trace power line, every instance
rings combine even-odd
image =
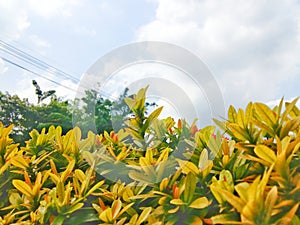
[[[13,46],[2,40],[0,40],[0,50],[30,65],[42,70],[47,70],[47,73],[51,74],[55,76],[59,75],[63,77],[71,80],[75,82],[80,82],[80,79],[77,78],[68,73],[64,72],[64,71],[45,62],[25,52],[18,48]],[[5,61],[9,62],[9,63],[27,71],[32,73],[45,79],[60,86],[62,86],[70,90],[72,89],[60,83],[59,82],[37,73],[23,66],[5,58]],[[101,91],[98,92],[103,96],[107,98],[111,98],[113,97],[101,90]],[[87,90],[90,89],[89,84],[86,86],[81,83],[81,85],[80,86]],[[49,69],[53,69],[54,71],[49,70]],[[75,91],[74,89],[71,90]]]
[[[71,88],[60,83],[45,76],[41,74],[35,72],[27,68],[25,68],[25,67],[13,62],[10,60],[6,58],[1,56],[2,60],[22,69],[33,74],[43,78],[44,79],[45,79],[51,82],[63,87],[72,91],[77,92],[77,90]]]
[[[29,62],[27,61],[32,61],[31,64],[35,63],[35,64],[47,69],[51,68],[60,73],[63,77],[68,78],[76,82],[79,82],[80,80],[72,75],[65,72],[33,56],[7,43],[2,40],[0,40],[0,45],[3,47],[2,50],[9,54],[13,55],[24,61]],[[7,50],[3,49],[5,48],[9,50]],[[20,56],[15,56],[18,55]]]

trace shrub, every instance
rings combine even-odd
[[[145,93],[147,89],[143,88],[131,98],[127,98],[126,102],[133,114],[126,122],[125,128],[114,132],[99,134],[89,132],[87,138],[81,138],[81,131],[77,126],[62,136],[62,128],[51,126],[48,131],[44,129],[40,132],[34,130],[30,132],[30,140],[26,141],[26,146],[21,147],[11,139],[9,135],[13,126],[4,127],[0,122],[0,224],[132,224],[248,224],[300,224],[299,216],[300,188],[300,150],[300,111],[296,105],[297,99],[290,103],[280,102],[279,106],[272,109],[261,103],[249,103],[245,110],[241,109],[237,110],[231,106],[228,111],[228,120],[215,122],[224,132],[223,134],[213,126],[208,126],[198,130],[194,123],[190,127],[183,119],[176,122],[171,118],[157,119],[162,108],[155,109],[149,116],[145,112]]]

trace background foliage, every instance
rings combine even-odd
[[[81,118],[80,123],[76,124],[81,127],[83,136],[86,137],[89,127],[93,127],[89,123],[96,124],[95,133],[102,133],[106,131],[110,132],[113,128],[119,130],[124,122],[123,119],[131,113],[124,101],[128,94],[128,89],[126,89],[122,95],[115,101],[111,101],[102,97],[94,90],[90,90],[86,91],[86,95],[81,99],[77,99],[73,101],[69,100],[64,100],[53,95],[48,103],[42,101],[38,104],[29,103],[28,99],[22,99],[18,96],[0,92],[0,119],[5,127],[14,124],[14,125],[11,135],[15,142],[20,143],[24,146],[24,141],[29,139],[29,132],[33,129],[40,131],[44,128],[48,129],[52,125],[62,127],[63,134],[66,134],[73,126],[72,115],[74,115]],[[82,107],[78,107],[79,102],[84,105]],[[38,91],[37,98],[40,99]]]

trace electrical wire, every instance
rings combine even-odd
[[[25,68],[25,67],[13,62],[10,60],[2,56],[1,55],[2,60],[15,66],[20,68],[37,76],[42,77],[42,78],[47,80],[58,85],[63,87],[72,91],[77,92],[77,90],[71,88],[58,82],[47,77],[41,74],[35,72],[27,68]]]
[[[0,40],[0,49],[1,51],[14,57],[41,70],[46,70],[48,74],[51,74],[55,76],[61,76],[65,78],[69,79],[77,83],[81,80],[72,75],[63,71],[63,70],[57,68],[25,52],[18,48],[13,46],[2,40]],[[70,90],[75,91],[75,90],[56,81],[27,68],[26,67],[12,61],[2,56],[0,56],[5,61],[11,64],[29,72],[58,85],[66,88]],[[103,90],[99,91],[100,95],[109,99],[112,99],[113,97],[107,93],[106,94]],[[91,89],[90,88],[88,83],[86,87],[84,84],[83,86],[82,81],[80,86],[87,90]],[[53,69],[54,71],[49,70],[49,69]]]
[[[49,69],[49,68],[53,69],[58,72],[64,77],[72,80],[76,82],[79,82],[80,80],[72,75],[65,72],[45,62],[44,62],[37,58],[7,43],[2,40],[0,40],[0,45],[3,47],[2,50],[9,54],[13,55],[24,61],[32,61],[31,65],[33,63],[40,66],[41,67]],[[18,56],[15,55],[20,55]],[[5,49],[6,47],[6,51]]]

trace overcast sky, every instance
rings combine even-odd
[[[38,0],[10,1],[0,0],[0,39],[74,76],[79,79],[98,58],[120,46],[137,41],[163,41],[183,47],[195,54],[207,65],[212,72],[218,84],[223,95],[226,107],[231,104],[243,108],[248,101],[260,101],[270,104],[283,97],[288,100],[300,95],[300,0],[251,0],[247,1],[231,0],[130,0],[126,1],[118,0],[81,1],[77,0],[54,0],[44,1]],[[13,66],[4,61],[0,59],[0,91],[7,91],[34,100],[34,89],[30,81],[35,78],[43,89],[56,89],[59,96],[71,97],[75,94],[69,90]],[[77,89],[77,83],[69,79],[42,71],[46,76],[60,83],[73,89]],[[2,51],[0,46],[0,56],[6,56]]]

